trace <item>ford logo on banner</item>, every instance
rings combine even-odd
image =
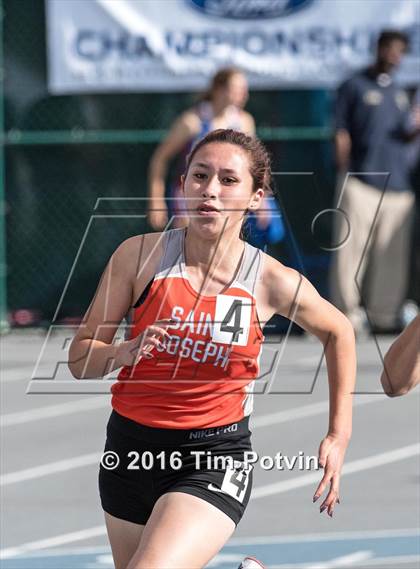
[[[186,0],[200,11],[212,16],[227,18],[242,19],[257,19],[281,17],[289,15],[302,8],[312,3],[315,0]]]

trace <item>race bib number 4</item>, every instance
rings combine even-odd
[[[247,298],[225,295],[218,295],[216,301],[215,321],[214,322],[212,340],[219,343],[244,346],[247,345],[251,320],[251,299]]]

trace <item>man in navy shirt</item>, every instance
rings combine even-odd
[[[362,320],[361,294],[373,329],[378,332],[391,332],[399,329],[399,314],[407,288],[410,236],[414,199],[409,180],[409,143],[420,133],[418,114],[415,121],[410,111],[407,94],[395,84],[392,73],[399,64],[408,44],[407,37],[400,32],[388,30],[381,33],[378,40],[376,61],[372,66],[357,73],[339,87],[337,96],[335,141],[337,166],[339,171],[338,206],[344,213],[336,215],[335,243],[338,247],[333,256],[331,275],[331,299],[351,320],[356,331],[360,328]]]

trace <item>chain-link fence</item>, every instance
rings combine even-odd
[[[158,93],[52,96],[47,91],[45,9],[43,0],[3,0],[4,131],[5,185],[7,245],[7,308],[10,313],[23,309],[37,315],[40,320],[51,321],[62,298],[58,319],[77,317],[82,314],[94,290],[107,259],[118,243],[127,236],[149,230],[144,219],[144,201],[102,201],[95,211],[98,198],[145,197],[148,162],[154,149],[175,117],[194,102],[196,95],[184,93]],[[328,239],[330,229],[326,218],[317,229],[319,233],[315,240],[311,228],[312,217],[321,207],[332,207],[334,183],[330,122],[333,94],[326,91],[289,91],[252,91],[247,109],[255,116],[259,134],[273,154],[273,171],[311,173],[314,175],[281,175],[276,180],[284,214],[292,230],[292,239],[273,248],[272,253],[299,267],[313,280],[323,294],[327,294],[326,281],[328,254],[318,244]]]

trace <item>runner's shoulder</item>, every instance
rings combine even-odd
[[[256,131],[255,121],[252,115],[248,112],[242,109],[240,112],[241,121],[243,130],[247,135],[254,136]]]
[[[285,296],[288,297],[295,294],[302,280],[302,276],[299,272],[292,268],[288,267],[273,257],[262,251],[263,261],[261,272],[261,277],[260,281],[269,297],[275,299],[280,299]]]
[[[177,120],[178,125],[182,125],[184,129],[188,132],[190,136],[195,136],[200,132],[201,126],[201,120],[197,109],[194,107],[185,111],[181,114]]]
[[[164,232],[155,232],[136,235],[125,240],[117,247],[112,256],[113,264],[113,268],[117,273],[122,272],[127,275],[128,274],[134,279],[138,278],[139,274],[143,273],[147,276],[149,273],[154,275],[158,264],[162,256],[163,250],[163,238]]]

